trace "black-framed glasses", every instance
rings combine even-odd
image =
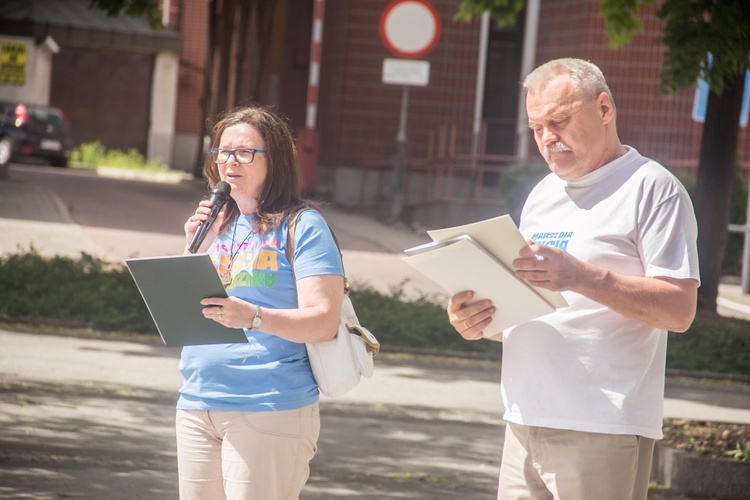
[[[214,148],[210,150],[213,161],[218,164],[226,164],[229,160],[230,156],[234,155],[237,162],[241,164],[249,164],[253,162],[256,153],[266,153],[266,150],[260,149],[246,148],[234,149],[234,150],[218,148]]]

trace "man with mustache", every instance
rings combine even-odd
[[[690,198],[681,183],[661,165],[620,142],[616,128],[616,107],[603,73],[594,64],[578,59],[558,59],[538,67],[525,80],[527,115],[538,147],[552,171],[531,191],[522,211],[520,229],[529,242],[514,263],[516,275],[535,286],[562,292],[570,306],[509,329],[492,339],[504,342],[501,388],[507,422],[499,482],[499,499],[646,499],[654,442],[661,437],[667,331],[684,332],[695,317],[699,276],[696,244],[697,226]],[[479,339],[496,310],[489,301],[472,302],[471,290],[454,295],[447,306],[450,323],[466,339]]]

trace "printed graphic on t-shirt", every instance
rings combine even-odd
[[[534,233],[531,238],[534,243],[540,245],[555,248],[562,250],[566,250],[569,242],[573,235],[572,231],[562,231],[558,232],[544,232]]]
[[[217,268],[219,273],[223,274],[231,271],[232,280],[227,290],[237,287],[255,287],[276,288],[279,265],[279,257],[278,242],[275,237],[270,240],[254,243],[243,242],[230,250],[228,245],[220,245],[217,250],[219,251],[219,262]]]

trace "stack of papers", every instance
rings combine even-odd
[[[490,299],[497,310],[492,321],[484,331],[484,335],[488,337],[496,335],[505,329],[540,317],[568,304],[560,293],[532,286],[514,275],[512,263],[519,255],[520,250],[528,245],[509,215],[505,215],[476,223],[427,232],[434,242],[405,250],[404,260],[441,286],[451,295],[468,290],[475,291],[473,302],[485,299]]]

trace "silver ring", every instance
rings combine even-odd
[[[466,329],[469,329],[470,328],[466,322],[466,320],[464,320],[463,323]]]
[[[219,318],[220,321],[223,321],[223,312],[220,311]]]

